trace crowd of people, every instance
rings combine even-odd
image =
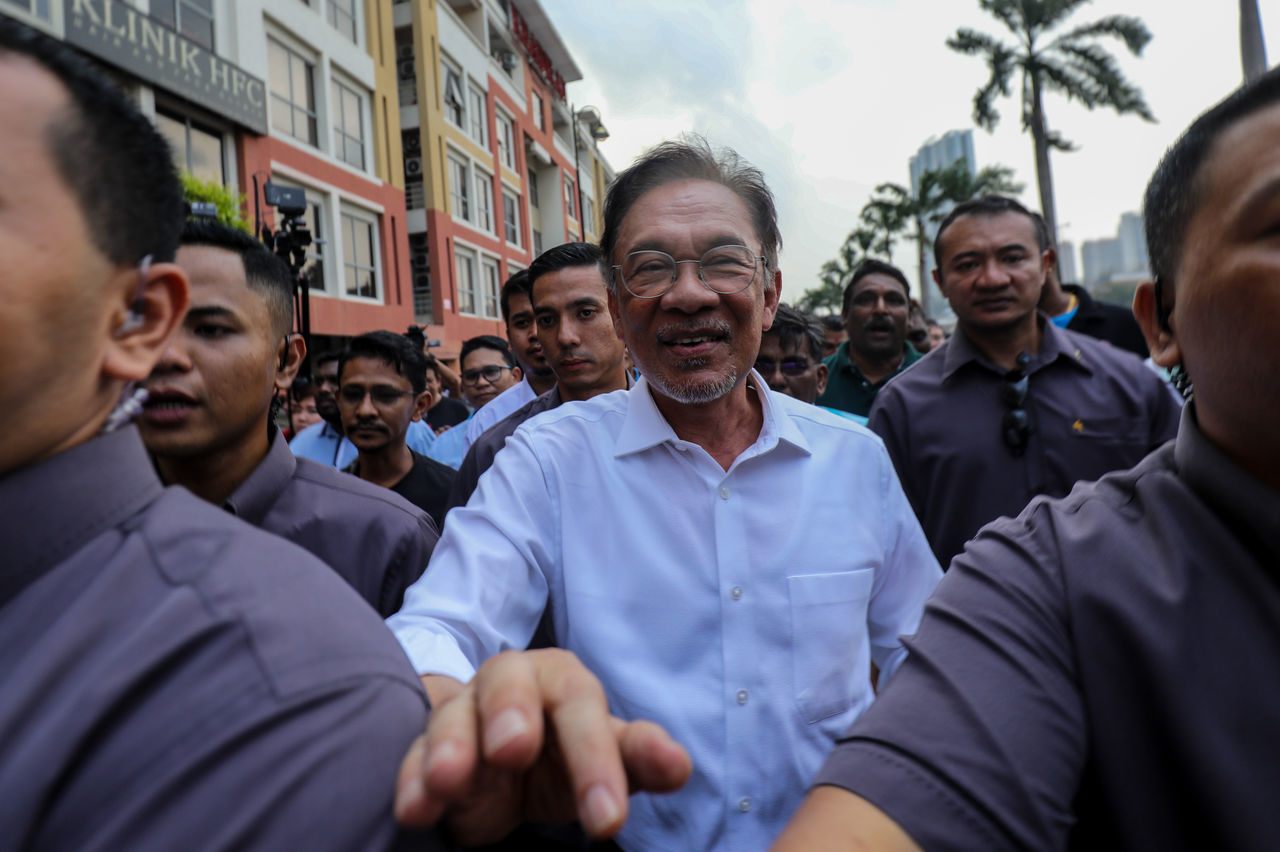
[[[0,370],[0,398],[16,416],[0,435],[3,570],[0,574],[0,823],[17,849],[443,848],[680,850],[1266,848],[1280,829],[1269,792],[1280,779],[1280,721],[1265,692],[1280,655],[1280,389],[1274,368],[1280,330],[1280,71],[1241,89],[1197,119],[1155,169],[1144,203],[1153,274],[1126,312],[1056,279],[1055,250],[1042,217],[1006,196],[958,204],[938,227],[935,280],[958,320],[949,337],[919,309],[899,268],[870,259],[851,272],[839,317],[814,318],[781,302],[780,235],[772,193],[757,168],[698,139],[659,144],[622,172],[607,193],[601,242],[553,246],[505,284],[499,300],[507,334],[466,340],[455,367],[432,355],[420,330],[369,330],[336,352],[310,353],[292,326],[292,271],[255,238],[211,220],[187,219],[166,143],[126,96],[63,44],[0,19]]]

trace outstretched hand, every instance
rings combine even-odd
[[[426,678],[434,706],[426,733],[416,740],[401,765],[397,786],[396,817],[402,824],[418,827],[443,822],[463,845],[478,845],[498,841],[523,821],[570,822],[577,819],[593,838],[613,836],[626,821],[629,791],[669,792],[683,786],[693,768],[686,751],[653,722],[625,722],[610,715],[601,684],[572,653],[558,649],[503,653],[485,662],[468,685],[449,697]]]

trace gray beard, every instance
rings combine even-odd
[[[669,382],[665,376],[644,374],[649,383],[663,395],[682,404],[695,405],[710,403],[726,395],[737,385],[739,378],[736,367],[729,365],[729,371],[724,378],[714,382],[686,383]],[[696,368],[703,364],[696,362],[689,362],[689,366]]]

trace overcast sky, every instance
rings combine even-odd
[[[600,147],[616,170],[659,141],[691,130],[735,149],[764,172],[777,197],[784,243],[781,260],[785,300],[793,301],[813,285],[822,262],[834,256],[875,185],[887,181],[909,185],[908,160],[924,141],[952,129],[972,128],[972,95],[988,76],[984,61],[951,52],[943,43],[960,25],[1004,35],[1000,22],[981,13],[975,0],[723,0],[540,0],[583,71],[584,79],[567,87],[574,106],[597,106],[611,135]],[[1154,36],[1140,58],[1131,57],[1118,41],[1112,45],[1128,78],[1142,88],[1158,122],[1087,109],[1053,95],[1045,103],[1050,126],[1081,146],[1076,152],[1052,154],[1060,239],[1075,242],[1114,235],[1121,212],[1140,209],[1143,188],[1161,154],[1194,117],[1241,83],[1238,18],[1235,0],[1095,0],[1079,8],[1068,21],[1081,24],[1110,14],[1132,14],[1144,20]],[[1031,136],[1021,133],[1016,95],[996,103],[1003,118],[993,134],[973,128],[978,165],[1006,164],[1025,185],[1022,201],[1038,208]],[[1280,62],[1280,0],[1259,0],[1270,64]],[[896,256],[914,281],[914,248],[906,242]]]

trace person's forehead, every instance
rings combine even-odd
[[[561,305],[589,296],[604,298],[606,292],[604,282],[596,265],[567,267],[539,276],[533,285],[534,302],[541,307]]]
[[[794,339],[788,342],[784,342],[780,334],[772,332],[766,332],[761,336],[760,355],[766,355],[777,358],[805,354],[805,338]]]
[[[247,285],[243,264],[238,254],[229,250],[206,246],[182,246],[175,259],[187,274],[190,284],[192,317],[199,317],[199,308],[220,307],[230,310],[244,321],[270,326],[270,313],[266,301],[260,293]]]
[[[1007,211],[991,215],[983,214],[967,214],[956,218],[941,236],[944,256],[970,251],[982,251],[1002,248],[1009,245],[1019,245],[1029,248],[1037,245],[1036,228],[1031,218],[1015,211]]]
[[[509,314],[513,317],[520,313],[532,313],[532,303],[529,295],[524,292],[518,291],[510,294],[508,301]]]
[[[899,281],[886,273],[874,272],[860,278],[854,285],[852,296],[855,298],[864,291],[881,292],[888,290],[896,293],[906,298],[905,286]]]
[[[356,356],[347,360],[342,371],[342,378],[344,383],[407,385],[409,381],[399,374],[394,366],[381,359],[364,356]]]
[[[339,359],[334,358],[324,361],[317,366],[317,375],[324,377],[337,377],[339,368]]]
[[[753,248],[760,243],[751,213],[746,204],[735,192],[720,183],[701,179],[686,179],[663,184],[646,191],[631,206],[620,222],[614,260],[628,252],[652,247],[661,250],[689,245],[700,251],[728,241],[746,243]]]
[[[1200,230],[1220,231],[1231,226],[1245,206],[1267,200],[1280,192],[1280,103],[1274,103],[1239,120],[1223,130],[1213,142],[1194,182],[1195,195],[1200,202],[1190,220],[1188,230],[1193,224]]]
[[[501,352],[489,347],[478,347],[468,353],[462,365],[464,370],[491,365],[506,365],[506,360]]]

